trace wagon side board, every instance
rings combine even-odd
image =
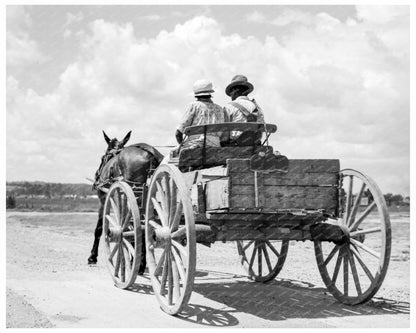
[[[285,173],[275,171],[267,173],[250,171],[250,161],[246,159],[229,159],[227,163],[227,172],[224,177],[207,182],[205,186],[206,210],[229,209],[230,212],[255,210],[260,211],[276,211],[280,209],[300,209],[323,210],[329,213],[335,213],[338,203],[338,180],[340,167],[339,160],[289,160],[289,171]]]

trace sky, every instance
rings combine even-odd
[[[251,95],[264,110],[266,122],[278,124],[278,132],[271,137],[271,145],[290,159],[336,158],[340,160],[342,168],[351,168],[362,172],[374,179],[384,193],[410,194],[410,55],[409,6],[335,6],[239,5],[217,6],[166,5],[128,6],[99,5],[81,6],[7,5],[6,10],[6,181],[87,182],[85,178],[93,178],[106,146],[102,132],[121,139],[132,129],[130,143],[144,142],[157,146],[175,145],[174,131],[188,104],[193,101],[192,84],[201,77],[211,80],[215,86],[214,101],[222,106],[229,101],[223,90],[235,74],[244,74],[255,87]],[[170,149],[161,148],[164,154]]]

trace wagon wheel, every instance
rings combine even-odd
[[[391,229],[389,216],[383,194],[373,180],[354,170],[348,169],[341,171],[340,176],[339,214],[338,219],[335,223],[339,224],[345,236],[343,241],[336,243],[315,241],[315,253],[319,270],[325,284],[334,297],[345,304],[353,305],[367,301],[378,291],[384,279],[389,263],[391,248]]]
[[[177,314],[188,301],[192,292],[196,262],[196,242],[194,217],[189,192],[184,183],[181,172],[174,165],[164,164],[156,170],[149,185],[146,209],[145,231],[147,259],[150,276],[154,292],[163,310],[169,314]]]
[[[250,240],[252,241],[237,241],[237,247],[241,262],[243,266],[248,274],[250,279],[253,279],[258,282],[266,282],[275,278],[281,270],[286,259],[289,245],[289,241]]]
[[[107,194],[104,206],[103,223],[103,231],[105,242],[105,248],[107,259],[107,266],[116,286],[123,289],[127,288],[134,283],[142,256],[142,234],[141,229],[140,214],[136,199],[132,190],[128,184],[119,180],[111,186]]]

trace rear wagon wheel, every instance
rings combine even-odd
[[[362,303],[372,298],[380,288],[386,274],[389,263],[391,250],[391,229],[390,220],[383,194],[372,179],[352,169],[341,170],[340,179],[340,210],[339,219],[333,222],[340,225],[347,237],[343,242],[338,244],[316,241],[314,243],[316,259],[321,276],[328,289],[334,297],[343,303],[351,305]]]

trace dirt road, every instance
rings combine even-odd
[[[341,304],[327,293],[318,271],[311,242],[291,243],[285,266],[277,279],[265,285],[249,281],[238,262],[235,243],[215,243],[210,249],[198,244],[197,276],[193,293],[188,306],[180,316],[172,317],[161,311],[146,275],[138,278],[130,290],[120,290],[113,286],[111,278],[102,260],[95,266],[88,266],[86,262],[90,249],[97,214],[46,214],[7,212],[7,257],[6,276],[7,298],[7,327],[75,327],[79,328],[96,327],[141,327],[145,328],[182,327],[337,327],[409,327],[409,223],[393,223],[394,243],[389,270],[382,288],[373,300],[366,304],[352,307]],[[99,259],[103,259],[102,252]]]

